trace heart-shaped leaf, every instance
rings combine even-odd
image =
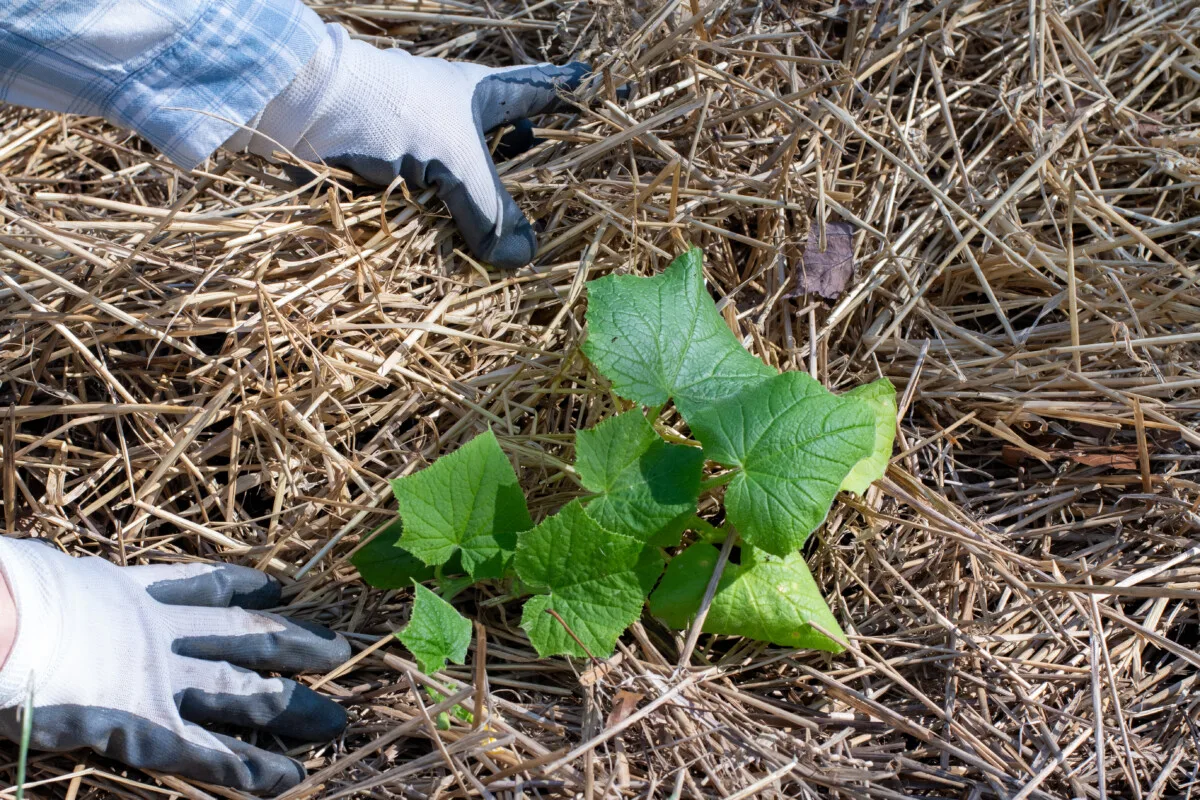
[[[727,563],[701,630],[710,633],[744,636],[785,646],[839,652],[844,649],[844,633],[823,598],[801,554],[793,553],[784,558],[777,558],[748,547],[742,547],[742,564]],[[688,627],[698,611],[719,556],[718,548],[699,541],[674,558],[650,600],[650,611],[678,630]],[[813,623],[828,632],[828,637],[813,627]]]
[[[674,541],[662,541],[660,535],[677,517],[695,512],[704,457],[699,448],[668,444],[660,438],[641,410],[636,409],[608,419],[591,429],[580,431],[576,436],[577,469],[584,486],[598,495],[587,502],[587,511],[602,527],[615,532],[631,535],[642,541],[670,546],[678,543],[682,530],[674,531]]]
[[[835,396],[805,373],[787,372],[751,387],[742,393],[700,410],[691,420],[693,432],[702,443],[709,458],[739,470],[728,485],[725,500],[728,517],[749,544],[783,557],[798,549],[824,519],[843,479],[855,464],[870,454],[875,437],[875,419],[868,404],[853,398]]]
[[[447,660],[460,664],[464,663],[471,637],[472,624],[457,612],[452,605],[422,585],[414,582],[415,593],[412,617],[408,625],[397,636],[415,657],[422,672],[431,674],[444,668]]]
[[[501,449],[495,435],[489,430],[421,471],[393,481],[392,486],[404,525],[401,545],[429,565],[443,565],[457,552],[461,552],[462,566],[476,580],[502,577],[515,549],[516,533],[533,526],[514,470]]]
[[[618,395],[648,406],[660,406],[672,397],[686,419],[695,410],[736,393],[777,373],[741,346],[717,310],[704,285],[702,252],[695,247],[674,260],[664,272],[654,277],[608,276],[588,283],[587,338],[583,346],[585,354],[610,381]]]
[[[579,501],[574,501],[530,531],[520,534],[514,565],[519,578],[531,589],[542,592],[526,602],[521,623],[541,656],[561,654],[603,657],[610,655],[620,634],[640,616],[646,592],[653,583],[647,579],[651,564],[644,558],[644,544],[635,538],[606,530],[587,514]]]

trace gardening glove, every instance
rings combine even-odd
[[[290,680],[260,677],[253,669],[286,672],[330,670],[349,659],[348,642],[327,630],[254,609],[276,606],[281,595],[277,581],[245,567],[194,564],[117,567],[100,558],[72,558],[38,541],[0,538],[0,566],[15,601],[18,627],[14,645],[0,672],[0,735],[19,742],[23,705],[32,693],[32,748],[54,752],[88,748],[134,767],[173,774],[254,793],[278,794],[303,780],[306,770],[296,761],[201,727],[205,723],[250,727],[306,741],[325,741],[339,736],[348,720],[339,705]]]
[[[476,64],[413,56],[399,49],[384,50],[351,38],[340,25],[330,24],[317,52],[287,88],[245,130],[228,140],[226,147],[269,157],[274,151],[286,149],[305,160],[346,168],[372,184],[389,185],[398,174],[410,187],[433,188],[448,207],[472,252],[480,259],[501,268],[516,268],[531,262],[537,248],[532,227],[500,181],[484,135],[496,127],[552,110],[559,102],[559,92],[576,89],[589,70],[582,62],[559,67],[548,64],[497,69]]]

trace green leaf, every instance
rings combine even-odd
[[[710,530],[712,526],[697,516],[694,506],[670,521],[651,536],[647,543],[651,547],[660,548],[677,546],[680,542],[684,533],[689,530],[700,532]]]
[[[476,580],[502,577],[515,547],[516,533],[532,527],[526,503],[513,469],[490,430],[421,471],[393,481],[392,486],[405,527],[401,545],[429,565],[445,564],[456,552],[460,552],[464,568]]]
[[[704,446],[707,457],[727,466],[741,468],[727,486],[725,501],[728,517],[750,545],[783,557],[798,548],[824,519],[844,477],[856,463],[870,453],[875,435],[875,420],[870,408],[860,400],[833,395],[807,374],[789,371],[698,412],[691,421],[693,432]]]
[[[576,439],[577,457],[576,468],[585,487],[598,495],[587,502],[587,513],[607,530],[634,536],[643,542],[652,541],[667,526],[682,515],[694,513],[698,498],[704,455],[699,448],[668,444],[660,439],[642,411],[636,409],[611,418],[588,430],[579,431]],[[680,531],[667,546],[678,543]]]
[[[617,394],[647,406],[659,406],[672,397],[686,419],[697,409],[732,395],[777,373],[741,346],[717,310],[704,285],[701,250],[694,248],[675,259],[663,273],[655,277],[609,276],[588,283],[587,338],[582,347],[586,355],[611,382]]]
[[[436,593],[448,602],[452,601],[457,595],[466,589],[475,584],[475,579],[468,575],[460,575],[448,576],[444,575],[437,580]]]
[[[450,715],[452,715],[460,720],[469,724],[474,724],[474,714],[459,703],[451,708],[450,712],[442,712],[438,715],[437,722],[439,730],[448,730],[450,726]],[[427,686],[423,688],[428,695],[436,705],[443,702],[447,699],[444,695]],[[442,727],[443,716],[445,719],[445,727]]]
[[[464,663],[471,638],[472,625],[447,602],[419,583],[414,583],[415,593],[412,617],[408,625],[397,636],[415,657],[422,672],[431,674],[444,668],[448,659],[459,664]]]
[[[590,517],[577,499],[519,538],[514,564],[520,580],[536,591],[544,591],[526,601],[521,624],[541,656],[566,654],[583,657],[587,654],[548,611],[554,610],[570,628],[592,655],[601,658],[610,655],[620,634],[641,615],[645,594],[641,583],[651,583],[652,562],[643,556],[644,544],[632,537],[606,530]]]
[[[401,521],[397,519],[380,528],[369,542],[352,556],[351,561],[365,581],[372,586],[383,589],[398,589],[408,587],[414,580],[423,581],[431,579],[435,570],[398,545],[403,528]]]
[[[742,549],[742,564],[727,563],[702,628],[703,632],[743,636],[784,646],[840,652],[844,649],[844,634],[821,594],[801,553],[792,553],[782,560],[747,546]],[[675,628],[682,630],[689,625],[697,613],[719,557],[718,548],[699,541],[671,561],[662,581],[650,598],[650,611]],[[820,633],[810,625],[814,622],[836,638],[831,638]]]
[[[576,468],[584,485],[592,491],[599,493],[608,491],[621,480],[630,465],[636,463],[655,441],[662,441],[641,410],[636,409],[610,417],[592,428],[578,431],[576,438]]]
[[[634,570],[643,598],[647,597],[652,591],[663,573],[666,560],[661,549],[655,546],[645,546],[642,551],[636,564]]]
[[[895,387],[884,377],[873,382],[857,387],[841,396],[863,401],[870,407],[874,415],[875,433],[873,446],[870,454],[858,462],[842,481],[840,489],[862,495],[873,482],[883,477],[891,457],[896,430],[897,405]]]

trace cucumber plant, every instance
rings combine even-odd
[[[745,636],[785,646],[840,652],[845,637],[812,577],[799,549],[824,518],[839,490],[861,493],[886,470],[895,433],[896,399],[893,387],[884,378],[837,396],[804,372],[779,372],[744,350],[726,325],[704,285],[701,251],[693,248],[655,277],[609,276],[588,283],[586,357],[634,407],[577,433],[575,470],[586,495],[534,525],[514,469],[490,430],[421,471],[392,482],[400,519],[383,528],[352,560],[366,581],[383,589],[417,585],[412,620],[399,636],[426,672],[444,668],[447,659],[463,663],[471,627],[449,602],[459,590],[477,581],[508,581],[514,593],[526,596],[521,624],[539,654],[607,657],[621,634],[648,609],[676,629],[687,627],[697,614],[726,536],[739,536],[740,560],[726,564],[703,624],[704,632]],[[723,492],[723,524],[717,527],[696,514],[701,494]],[[699,444],[664,431],[659,418],[671,402]],[[433,580],[437,594],[422,585]]]

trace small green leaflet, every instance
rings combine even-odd
[[[639,408],[608,419],[591,429],[579,431],[576,438],[577,459],[576,468],[585,487],[598,495],[587,502],[587,513],[605,529],[633,536],[641,541],[671,546],[678,543],[682,530],[674,530],[673,540],[660,541],[659,534],[675,519],[695,512],[704,460],[703,452],[697,448],[668,444],[661,439]]]
[[[594,657],[609,657],[620,634],[640,616],[646,591],[654,584],[649,579],[650,561],[643,555],[644,547],[638,539],[606,530],[590,517],[577,499],[535,528],[519,535],[514,565],[521,581],[533,590],[548,592],[531,597],[524,606],[521,628],[525,629],[539,654],[544,657],[561,654],[583,657],[588,654],[547,610],[555,611]],[[655,568],[661,572],[661,559]]]
[[[704,286],[701,250],[694,248],[675,259],[663,273],[655,277],[609,276],[588,283],[587,338],[582,347],[586,355],[611,382],[617,394],[647,406],[662,406],[671,397],[687,419],[697,409],[738,392],[777,373],[744,349],[728,328]]]
[[[397,636],[415,657],[422,672],[432,674],[444,668],[447,659],[459,664],[464,663],[471,638],[472,624],[459,614],[450,604],[422,585],[414,582],[415,593],[412,617],[408,625]]]
[[[352,556],[351,561],[365,581],[373,587],[385,589],[399,589],[409,587],[414,580],[425,581],[433,578],[435,570],[398,545],[404,527],[398,518],[379,529],[372,539]]]
[[[431,566],[444,564],[459,550],[465,570],[476,580],[502,577],[515,546],[517,532],[532,528],[532,522],[514,470],[501,449],[494,434],[489,430],[421,471],[393,481],[392,486],[404,524],[403,547]]]
[[[725,502],[729,519],[750,545],[783,557],[798,549],[825,517],[844,477],[855,464],[870,453],[875,438],[875,421],[869,405],[859,400],[835,396],[805,373],[786,372],[761,383],[736,396],[700,410],[690,421],[694,433],[704,446],[706,456],[724,465],[741,468],[728,485]]]
[[[437,722],[437,726],[439,730],[450,730],[450,725],[449,717],[451,713],[460,720],[469,724],[474,724],[474,714],[460,704],[452,706],[451,712],[442,712],[438,715]],[[430,687],[426,686],[424,688],[428,696],[437,704],[443,703],[447,698],[443,695]]]
[[[844,633],[823,598],[801,554],[795,551],[782,560],[746,546],[742,550],[742,564],[727,563],[703,627],[703,632],[742,636],[784,646],[840,652],[844,649]],[[684,630],[697,613],[719,556],[718,548],[700,541],[675,557],[650,599],[650,611],[674,628]],[[814,622],[836,638],[825,636],[812,627]]]
[[[840,489],[862,495],[873,482],[883,477],[891,457],[896,429],[897,405],[895,388],[885,377],[858,387],[841,396],[863,401],[870,407],[874,415],[875,427],[874,443],[870,454],[856,464],[842,482]]]

